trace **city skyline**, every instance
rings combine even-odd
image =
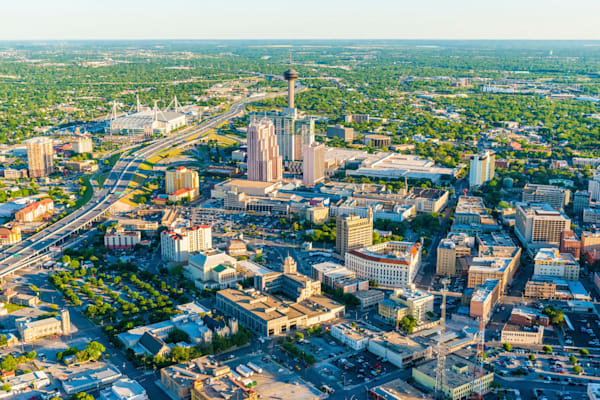
[[[50,4],[37,0],[7,4],[3,11],[5,18],[0,27],[0,38],[4,40],[34,40],[169,39],[424,39],[567,39],[600,40],[600,29],[595,22],[595,17],[600,14],[600,4],[589,0],[577,0],[569,2],[533,0],[523,1],[510,0],[497,5],[490,2],[482,4],[466,0],[447,2],[432,0],[418,5],[404,1],[377,0],[366,4],[357,1],[341,2],[337,0],[325,3],[310,0],[291,11],[290,5],[262,0],[250,3],[235,1],[222,4],[199,5],[187,0],[180,1],[167,7],[155,0],[144,2],[133,0],[124,5],[113,0],[109,0],[99,4],[70,0],[59,0]],[[249,15],[269,20],[269,24],[257,24]]]

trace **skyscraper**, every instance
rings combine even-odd
[[[491,151],[487,151],[471,156],[470,162],[469,183],[470,187],[477,187],[492,179],[495,174],[495,153]]]
[[[53,161],[54,157],[54,153],[52,145],[52,139],[47,137],[38,137],[28,140],[26,143],[28,159],[29,176],[33,178],[37,178],[46,176],[54,172],[54,166]]]
[[[324,167],[325,161],[325,145],[323,144],[314,143],[310,144],[304,145],[303,177],[303,184],[308,187],[313,186],[324,179],[325,175]]]
[[[370,207],[367,213],[367,218],[362,218],[356,215],[352,215],[344,217],[338,217],[336,224],[336,249],[337,253],[344,257],[347,251],[372,245],[373,225],[373,213]]]
[[[259,121],[250,123],[247,134],[248,162],[247,160],[248,180],[269,182],[281,180],[282,176],[282,157],[279,153],[279,147],[275,136],[273,123],[270,120],[264,119]]]

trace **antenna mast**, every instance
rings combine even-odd
[[[441,279],[443,287],[442,289],[442,302],[440,308],[441,308],[440,327],[439,339],[437,349],[437,363],[436,372],[435,395],[435,399],[439,400],[445,398],[444,390],[445,382],[445,365],[447,350],[446,346],[444,345],[446,324],[446,298],[448,279],[448,278]]]

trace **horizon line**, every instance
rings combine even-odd
[[[39,38],[17,39],[0,39],[0,43],[13,42],[23,42],[46,41],[50,42],[59,41],[77,41],[81,42],[90,41],[301,41],[305,40],[314,41],[438,41],[442,42],[463,41],[535,41],[542,42],[559,41],[572,42],[591,41],[600,42],[600,38],[588,38],[584,39],[580,38],[350,38],[317,38],[243,38],[238,38],[85,38],[81,39],[73,38]]]

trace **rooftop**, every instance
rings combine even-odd
[[[552,248],[543,248],[539,249],[535,257],[535,262],[545,263],[550,262],[556,263],[571,264],[578,264],[577,260],[576,260],[572,254],[568,253],[560,253],[558,249]]]

